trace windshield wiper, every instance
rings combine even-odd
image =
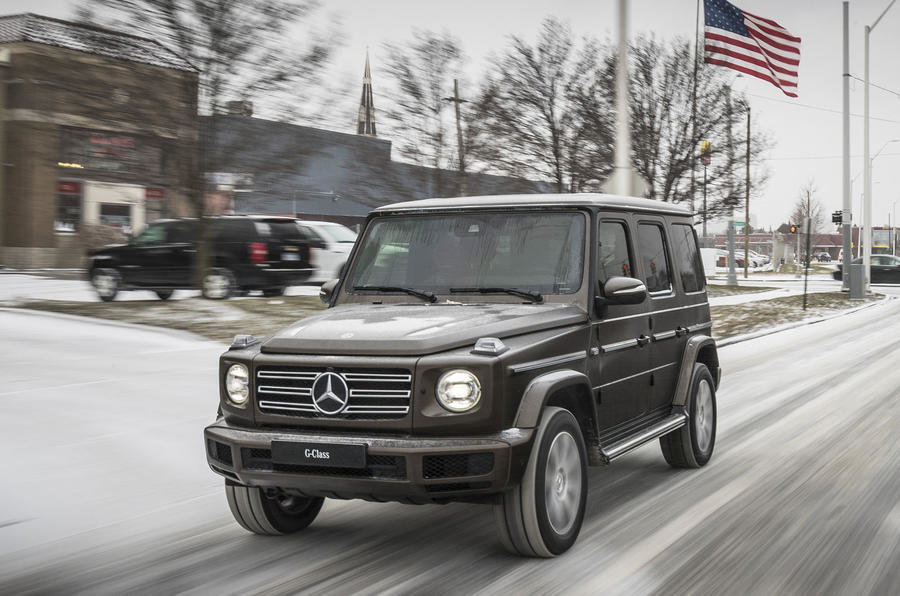
[[[535,302],[543,302],[543,297],[540,293],[513,288],[493,287],[463,287],[459,288],[450,288],[449,293],[473,293],[488,294],[503,293],[524,298],[529,299]]]
[[[437,297],[431,292],[396,286],[371,286],[365,285],[363,286],[353,286],[353,291],[361,290],[365,291],[388,292],[399,292],[404,293],[421,298],[431,303],[437,302]]]

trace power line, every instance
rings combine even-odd
[[[876,88],[892,94],[900,98],[900,93],[874,83],[869,82],[869,85]],[[848,75],[852,78],[860,82],[865,83],[864,79],[862,79],[854,75]]]
[[[842,155],[833,155],[831,156],[795,156],[775,157],[763,158],[763,160],[768,161],[793,160],[815,160],[838,159],[842,158]],[[883,153],[879,156],[900,156],[900,153]],[[851,155],[850,158],[858,158],[863,157],[860,155]]]
[[[747,93],[747,95],[756,98],[799,107],[837,114],[842,114],[842,110],[833,109],[792,101],[784,100],[758,95]],[[870,120],[892,123],[900,123],[900,120],[896,120],[871,116],[870,115]],[[851,113],[850,116],[857,117],[862,117],[862,114],[855,114]]]

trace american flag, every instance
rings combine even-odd
[[[704,62],[727,67],[772,83],[790,97],[797,97],[800,38],[792,35],[775,21],[757,16],[742,10],[725,0],[704,0],[705,24],[705,43]]]

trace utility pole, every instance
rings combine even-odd
[[[843,289],[849,289],[850,265],[852,258],[852,198],[850,174],[850,138],[849,95],[850,73],[849,60],[849,0],[843,0],[843,73],[842,82],[843,104],[842,117],[843,127],[842,146],[843,159],[842,166],[843,192],[842,211],[842,285]]]
[[[700,151],[704,174],[703,181],[703,206],[702,229],[704,242],[706,241],[707,235],[707,168],[711,161],[711,143],[708,139],[701,141],[701,147]]]
[[[746,146],[746,154],[745,158],[746,166],[745,191],[745,214],[744,229],[745,249],[744,253],[745,257],[744,262],[744,278],[748,279],[749,248],[750,204],[750,141],[751,137],[750,132],[751,113],[749,103],[747,109]]]
[[[458,148],[458,169],[460,177],[460,196],[467,196],[465,160],[465,154],[461,121],[460,108],[460,104],[467,101],[460,98],[458,87],[458,79],[454,79],[454,95],[451,97],[445,97],[443,101],[449,101],[454,103],[457,134]]]
[[[728,267],[727,282],[728,285],[737,285],[736,269],[735,265],[735,247],[734,204],[735,188],[733,172],[729,172],[729,187],[728,198],[730,203],[727,230]],[[733,167],[734,161],[734,146],[732,134],[732,124],[733,126],[732,113],[731,90],[730,87],[726,101],[726,110],[728,127],[727,132],[727,154],[729,167]]]
[[[703,225],[702,229],[704,241],[707,237],[707,171],[707,164],[704,163],[703,195]]]
[[[811,249],[811,217],[808,209],[805,223],[806,233],[806,252],[807,256],[805,266],[804,284],[803,305],[803,310],[807,310],[807,300],[808,278],[810,262],[809,254]]]

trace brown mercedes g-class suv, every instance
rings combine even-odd
[[[713,454],[716,426],[715,394],[720,371],[696,237],[689,212],[660,201],[588,194],[431,199],[384,206],[371,213],[342,278],[322,285],[321,296],[329,308],[262,340],[240,335],[220,360],[220,417],[204,431],[208,463],[225,481],[226,497],[236,521],[252,533],[274,535],[299,532],[314,520],[326,497],[415,503],[475,501],[493,504],[500,539],[508,550],[526,556],[551,557],[571,548],[582,525],[588,489],[587,466],[602,465],[657,437],[664,457],[673,467],[703,467]]]

